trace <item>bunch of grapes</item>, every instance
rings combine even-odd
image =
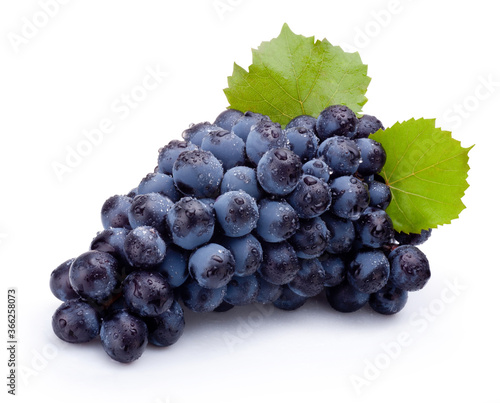
[[[294,310],[324,291],[328,302],[336,311],[353,312],[368,304],[375,312],[387,315],[399,312],[407,304],[408,292],[420,290],[430,278],[429,262],[417,246],[429,238],[430,230],[415,234],[395,233],[391,219],[385,211],[391,201],[391,191],[379,175],[387,157],[381,144],[369,138],[370,134],[384,128],[378,119],[367,114],[359,118],[346,106],[333,105],[326,108],[316,117],[302,115],[290,120],[285,129],[263,114],[227,109],[213,121],[193,125],[182,133],[183,140],[173,140],[159,150],[157,167],[126,195],[115,195],[106,200],[100,213],[104,229],[92,240],[88,251],[63,263],[51,273],[50,286],[55,296],[63,302],[52,317],[53,330],[58,337],[67,342],[80,343],[99,337],[106,353],[119,362],[132,362],[140,357],[149,343],[158,346],[170,346],[180,338],[184,329],[184,309],[200,312],[224,312],[236,306],[258,303],[271,304],[282,310]]]

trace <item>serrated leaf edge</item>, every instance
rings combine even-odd
[[[438,130],[441,134],[446,135],[453,140],[458,142],[461,152],[447,159],[456,158],[464,154],[468,157],[465,163],[466,168],[464,171],[465,176],[464,178],[465,186],[459,199],[460,207],[455,216],[448,219],[443,219],[441,223],[433,224],[424,227],[418,226],[413,227],[403,226],[400,228],[394,228],[398,231],[408,233],[412,232],[417,233],[423,230],[427,230],[432,228],[436,228],[441,225],[450,224],[452,220],[458,219],[460,214],[466,207],[462,200],[462,199],[470,185],[467,180],[469,176],[470,165],[469,164],[469,151],[475,146],[463,147],[461,142],[453,137],[451,132],[443,129],[435,125],[436,119],[434,118],[430,119],[422,118],[417,119],[413,118],[404,121],[398,121],[391,126],[391,129],[397,126],[402,126],[407,123],[421,121],[432,122],[433,126],[433,130]],[[393,184],[408,177],[401,178],[396,181],[391,183],[387,177],[383,176],[392,193],[396,191],[406,194],[411,194],[408,192],[394,187]],[[405,210],[400,207],[398,202],[398,198],[393,195],[391,204],[395,204],[397,209],[401,212],[401,215],[405,217],[407,222],[412,222],[405,213]],[[372,138],[376,141],[377,134],[381,134],[385,131],[381,129],[371,135],[370,138]],[[424,197],[421,195],[413,194],[411,195],[418,197]],[[442,203],[442,202],[428,198],[432,201]],[[392,170],[396,169],[397,164]],[[447,205],[451,203],[443,203]]]
[[[271,40],[261,42],[257,49],[252,48],[252,64],[249,66],[248,71],[235,63],[233,69],[233,74],[228,77],[228,87],[223,90],[230,104],[235,103],[229,99],[231,98],[239,101],[245,104],[246,99],[238,98],[230,88],[232,79],[237,69],[239,69],[243,79],[251,90],[261,98],[263,102],[276,111],[277,115],[291,119],[295,117],[278,108],[253,87],[248,81],[246,75],[252,74],[252,68],[255,63],[255,60],[259,57],[257,52],[282,35],[283,35],[287,44],[289,43],[290,34],[312,42],[311,55],[316,47],[327,46],[339,51],[346,55],[355,56],[363,68],[362,74],[366,81],[366,85],[355,87],[365,91],[361,96],[363,99],[347,106],[354,110],[355,113],[359,115],[363,107],[368,100],[366,96],[366,91],[371,81],[371,77],[367,75],[368,66],[362,62],[359,52],[346,52],[339,46],[332,45],[326,38],[322,40],[315,40],[314,36],[308,37],[300,34],[296,34],[292,31],[287,23],[284,23],[279,35]],[[272,78],[276,83],[291,100],[299,104],[302,114],[308,114],[315,115],[308,111],[304,106],[307,100],[312,93],[317,81],[321,74],[321,68],[317,73],[314,81],[304,99],[300,99],[300,94],[298,86],[300,76],[293,68],[295,86],[297,90],[297,97],[284,90],[280,84],[276,82],[272,74],[268,74],[268,77]],[[343,78],[336,85],[335,90],[324,107],[332,104],[334,98],[338,91]],[[323,53],[321,63],[322,66],[324,62],[325,53]],[[289,44],[288,46],[289,52],[290,55],[291,53]],[[304,70],[309,65],[308,61]],[[343,77],[347,76],[346,70]],[[226,108],[232,108],[230,105]]]

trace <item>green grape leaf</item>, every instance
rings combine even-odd
[[[468,152],[473,147],[463,148],[459,141],[452,138],[451,133],[435,127],[435,119],[412,119],[398,123],[385,130],[380,130],[370,136],[374,140],[380,142],[386,151],[387,159],[381,174],[392,192],[392,200],[387,211],[393,222],[395,230],[410,233],[418,233],[423,229],[435,228],[439,225],[450,223],[465,207],[461,200],[468,185],[466,181],[469,169],[468,160]]]
[[[262,42],[258,49],[252,49],[253,61],[247,71],[235,63],[232,76],[228,77],[228,87],[224,91],[229,102],[230,108],[261,113],[269,116],[273,120],[285,126],[293,117],[304,114],[316,116],[326,107],[333,104],[344,104],[356,113],[360,112],[367,99],[365,95],[370,79],[367,75],[367,66],[363,64],[358,53],[346,53],[339,46],[334,46],[325,39],[315,41],[313,37],[306,37],[294,34],[286,23],[284,25],[279,36],[268,42]]]

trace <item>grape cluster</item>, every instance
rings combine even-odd
[[[376,312],[387,315],[399,312],[406,304],[409,292],[421,289],[430,278],[429,261],[417,246],[429,238],[431,230],[416,234],[396,233],[386,209],[391,200],[390,190],[379,175],[387,157],[383,147],[368,136],[384,126],[376,117],[365,115],[359,118],[346,106],[335,105],[325,108],[317,118],[303,114],[291,120],[285,128],[260,113],[225,110],[214,121],[194,124],[182,133],[183,140],[173,140],[159,150],[157,167],[127,194],[111,196],[101,207],[102,229],[91,242],[89,250],[63,263],[52,272],[50,286],[54,295],[63,302],[52,317],[53,330],[58,337],[67,342],[80,343],[99,337],[106,353],[115,360],[125,363],[134,361],[142,355],[148,343],[158,346],[169,346],[179,339],[184,329],[184,308],[196,312],[224,312],[236,306],[256,303],[273,304],[282,310],[293,310],[323,292],[332,308],[341,312],[353,312],[367,304]]]

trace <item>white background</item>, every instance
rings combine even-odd
[[[175,1],[73,0],[47,13],[41,5],[49,0],[2,1],[0,8],[0,138],[1,211],[0,222],[2,294],[10,287],[18,287],[18,366],[17,401],[32,402],[42,398],[71,402],[112,401],[128,402],[257,401],[391,402],[404,401],[499,402],[498,381],[499,344],[497,295],[499,286],[497,189],[499,140],[500,66],[498,14],[493,1],[372,0],[368,1],[287,1],[239,0]],[[219,314],[196,315],[187,312],[185,333],[177,344],[167,349],[149,348],[133,365],[121,365],[108,358],[98,342],[83,345],[67,345],[53,335],[49,319],[59,304],[48,288],[49,274],[60,263],[85,251],[100,226],[101,203],[111,195],[126,193],[156,166],[156,151],[192,123],[211,121],[228,105],[223,92],[235,61],[245,68],[251,63],[251,48],[278,35],[284,21],[297,33],[331,41],[350,51],[358,50],[372,78],[363,112],[378,116],[386,126],[413,117],[434,118],[466,147],[476,144],[470,155],[470,186],[463,200],[467,207],[453,223],[439,228],[422,248],[430,259],[433,277],[424,291],[411,294],[406,309],[395,317],[384,317],[365,310],[349,315],[338,314],[321,301],[310,301],[297,312],[261,311],[253,306]],[[70,149],[74,149],[85,140],[84,133],[108,122],[113,129],[59,180],[53,169],[54,162],[64,163]],[[138,89],[150,68],[169,73],[154,88],[142,93]],[[120,99],[133,91],[145,97],[126,113]],[[361,388],[353,386],[355,377],[366,379]],[[0,373],[7,375],[6,356]],[[7,318],[2,314],[3,330]]]

